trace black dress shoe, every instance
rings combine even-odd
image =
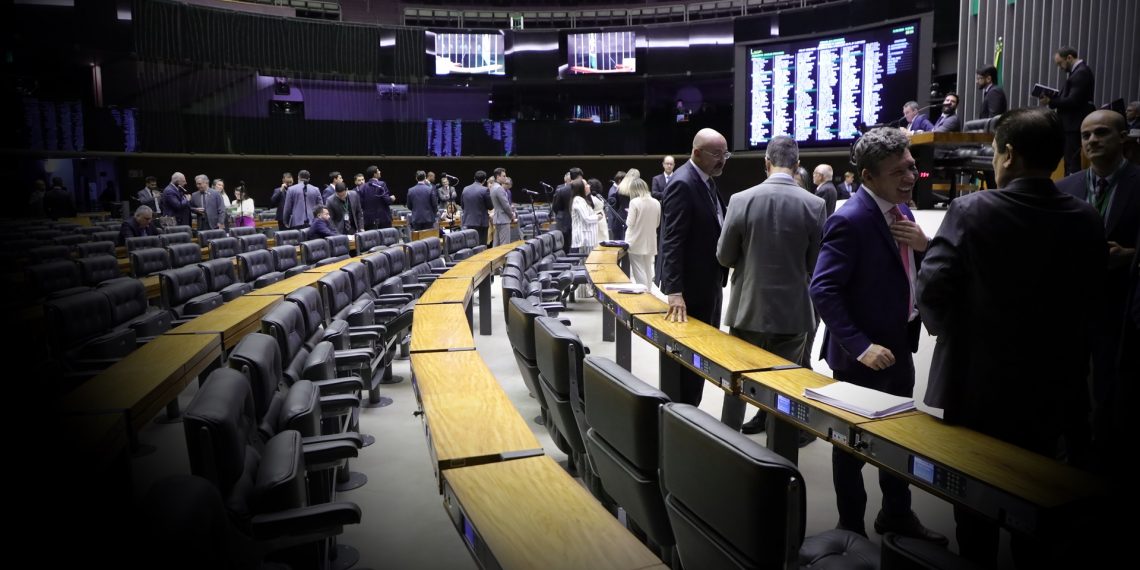
[[[924,526],[913,512],[906,516],[898,517],[888,517],[881,510],[874,521],[874,530],[881,535],[892,532],[898,535],[931,542],[943,546],[947,546],[949,542],[947,537]]]
[[[741,432],[748,435],[757,434],[765,431],[766,428],[767,412],[763,411],[759,411],[751,420],[741,425]]]

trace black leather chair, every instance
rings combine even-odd
[[[169,258],[169,264],[170,268],[178,268],[199,263],[202,259],[201,248],[195,243],[186,242],[188,243],[177,243],[166,247]],[[173,234],[176,235],[184,235],[182,234]]]
[[[93,241],[76,244],[74,250],[76,254],[79,258],[89,257],[97,255],[108,255],[114,257],[116,254],[116,247],[114,242],[110,241]]]
[[[90,290],[89,286],[84,286],[79,266],[75,262],[68,260],[54,260],[27,267],[26,274],[30,291],[46,298],[52,298],[66,296]]]
[[[357,255],[361,256],[378,251],[388,246],[385,246],[378,230],[368,230],[355,233],[355,243]]]
[[[341,261],[350,257],[349,237],[345,235],[326,236],[325,240],[329,246],[329,256],[333,258],[337,261]]]
[[[197,236],[199,245],[203,247],[208,247],[210,242],[216,239],[220,239],[228,236],[225,230],[217,229],[198,230]]]
[[[160,237],[164,246],[168,246],[174,244],[183,244],[194,243],[191,234],[187,232],[185,233],[181,232],[173,233],[168,232],[160,235]]]
[[[255,539],[265,542],[261,550],[279,551],[274,559],[308,568],[316,560],[319,567],[327,567],[334,556],[347,566],[358,553],[335,547],[335,536],[343,532],[344,525],[360,523],[360,508],[351,503],[323,501],[313,495],[314,486],[308,483],[316,475],[306,470],[309,465],[324,467],[336,463],[339,457],[357,452],[350,442],[315,442],[307,445],[297,429],[282,429],[266,441],[258,434],[251,385],[244,375],[234,369],[222,368],[211,373],[187,409],[183,422],[192,473],[208,480],[218,489],[231,517]],[[297,393],[297,399],[282,407],[288,410],[310,411],[313,401],[304,401],[302,396],[312,396],[316,390]],[[288,425],[311,429],[312,415],[284,415],[279,419]]]
[[[168,226],[162,229],[163,233],[169,234],[184,233],[189,235],[193,235],[193,230],[191,226],[187,225],[171,225],[173,226]]]
[[[297,258],[297,248],[293,245],[279,245],[269,249],[273,257],[276,271],[281,272],[285,278],[291,277],[309,269],[308,265],[299,264]]]
[[[236,238],[258,234],[256,227],[246,226],[237,226],[229,228],[229,235]]]
[[[205,273],[202,268],[196,265],[158,272],[161,292],[160,305],[164,308],[173,312],[177,320],[202,314],[222,305],[224,301],[221,294],[209,291]]]
[[[302,236],[300,230],[281,230],[274,233],[275,246],[289,245],[298,246],[302,240]]]
[[[252,284],[255,289],[263,287],[278,282],[284,278],[284,274],[276,270],[272,253],[264,248],[239,254],[236,257],[238,261],[238,273],[241,280]]]
[[[268,248],[268,240],[264,234],[255,233],[247,235],[238,236],[239,252],[249,252],[257,250],[264,250]]]
[[[541,414],[533,420],[548,429],[558,448],[568,455],[571,451],[565,439],[558,431],[557,426],[553,425],[545,396],[540,382],[535,345],[535,319],[547,316],[546,312],[538,308],[524,298],[512,298],[507,304],[506,313],[508,338],[521,374],[531,396],[538,401]]]
[[[30,256],[33,263],[42,263],[57,260],[70,260],[72,248],[68,245],[56,244],[54,245],[47,245],[31,248],[29,251]]]
[[[111,312],[113,326],[117,329],[130,329],[135,332],[136,340],[154,337],[170,329],[172,322],[172,317],[169,311],[149,306],[145,288],[139,279],[117,279],[108,282],[95,290],[107,298]]]
[[[93,287],[103,282],[123,277],[118,261],[113,255],[96,255],[92,256],[79,258],[75,263],[79,269],[82,284],[89,287]]]
[[[535,317],[535,352],[539,373],[539,381],[553,424],[568,443],[571,451],[570,455],[576,471],[587,484],[588,488],[597,495],[597,490],[585,448],[584,435],[588,429],[581,389],[581,365],[585,350],[578,336],[557,320],[550,317]]]
[[[472,255],[472,253],[466,245],[466,237],[457,232],[451,232],[443,235],[444,245],[444,253],[449,261],[456,262],[463,260]]]
[[[475,254],[479,253],[487,249],[487,245],[484,243],[480,243],[478,232],[472,229],[463,230],[466,240],[467,247]]]
[[[142,249],[157,248],[163,248],[164,246],[161,236],[151,236],[133,237],[125,239],[125,243],[128,253],[131,252]]]
[[[611,360],[588,356],[584,361],[583,384],[586,399],[590,404],[587,410],[587,419],[590,426],[585,443],[591,461],[608,496],[624,509],[637,528],[644,532],[650,544],[664,560],[670,561],[675,540],[663,499],[658,478],[659,458],[659,407],[671,400],[664,393],[639,379]]]
[[[253,290],[253,285],[237,279],[233,263],[229,258],[215,259],[197,264],[205,273],[208,290],[221,294],[224,302],[228,302]]]
[[[402,235],[400,230],[396,228],[385,228],[379,230],[382,243],[386,246],[390,247],[400,243],[402,239]]]
[[[65,246],[70,248],[77,244],[87,242],[90,238],[85,234],[73,233],[70,234],[59,236],[52,238],[52,242],[55,244]]]
[[[222,237],[209,240],[209,249],[210,259],[226,259],[231,258],[239,253],[237,238],[229,237]],[[214,230],[218,232],[223,230]]]
[[[165,270],[170,269],[169,262],[169,254],[165,249],[159,248],[147,248],[129,252],[130,265],[132,277],[141,278]]]
[[[314,267],[322,265],[331,261],[330,255],[331,251],[328,242],[324,239],[314,239],[301,242],[300,247],[302,264]]]
[[[91,241],[111,241],[117,246],[121,246],[125,245],[121,240],[119,231],[115,230],[105,230],[91,234]]]
[[[47,370],[55,369],[59,374],[48,373],[48,377],[58,379],[57,383],[48,387],[49,391],[63,393],[93,376],[133,350],[137,345],[135,331],[129,328],[115,329],[110,304],[106,296],[97,291],[88,291],[44,302],[44,321],[53,323],[52,334],[48,335],[49,347],[53,357],[43,368]]]
[[[816,568],[879,569],[879,549],[863,536],[844,530],[830,530],[805,540],[806,489],[802,475],[794,464],[693,406],[670,402],[661,407],[660,464],[661,485],[681,564],[686,568]]]

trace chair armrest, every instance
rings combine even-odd
[[[357,376],[346,376],[332,379],[319,379],[317,380],[309,379],[318,389],[319,393],[323,396],[327,395],[348,394],[356,394],[365,387],[364,380]]]
[[[346,442],[351,444],[358,449],[363,446],[363,438],[358,432],[344,432],[343,433],[331,434],[316,436],[302,438],[302,445],[338,442]]]
[[[253,516],[250,524],[251,536],[257,540],[262,540],[285,537],[292,537],[304,533],[317,533],[323,537],[335,536],[341,532],[340,527],[347,524],[358,524],[361,519],[361,508],[352,502],[333,502],[263,514]]]
[[[302,448],[306,470],[311,471],[341,466],[347,459],[358,457],[358,447],[347,441],[320,441],[306,444],[303,439]]]
[[[360,406],[360,397],[354,394],[335,394],[337,395],[321,396],[320,401],[321,411],[323,420],[338,416],[343,416],[351,413]]]
[[[381,294],[375,296],[374,301],[375,304],[384,305],[388,305],[405,304],[412,301],[415,298],[409,294]]]

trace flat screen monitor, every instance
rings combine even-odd
[[[903,104],[929,88],[929,31],[922,35],[924,19],[912,19],[868,28],[833,32],[799,40],[738,45],[737,57],[743,59],[743,89],[738,88],[738,113],[742,108],[746,149],[761,149],[776,135],[792,136],[801,147],[845,146],[854,141],[867,126],[894,123],[901,118]]]
[[[601,73],[612,74],[633,73],[637,72],[637,34],[633,31],[608,31],[604,32],[572,33],[567,35],[567,69],[570,74],[597,74]]]
[[[435,75],[463,74],[468,75],[506,75],[503,33],[429,33],[427,46],[432,48],[435,62]]]

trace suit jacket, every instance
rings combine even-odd
[[[815,267],[826,213],[826,200],[806,192],[788,177],[776,175],[761,184],[730,196],[723,229],[717,245],[716,256],[722,266],[734,268],[726,318],[728,326],[755,332],[793,334],[814,331],[816,324],[808,289],[811,274]]]
[[[934,125],[933,132],[957,132],[962,130],[962,124],[960,119],[957,114],[947,115],[941,114]]]
[[[327,202],[331,197],[335,196],[335,187],[330,184],[321,192],[321,198],[323,203],[327,203]]]
[[[1006,95],[1003,89],[997,85],[993,85],[984,93],[981,108],[979,114],[979,118],[990,118],[1005,113],[1008,108],[1008,104]]]
[[[478,183],[473,183],[462,190],[460,197],[460,202],[463,209],[462,216],[462,227],[466,228],[473,227],[488,227],[489,223],[488,211],[493,208],[489,191],[486,187]]]
[[[191,213],[189,200],[181,188],[172,183],[163,189],[162,198],[162,209],[163,215],[174,217],[176,221],[176,225],[190,225],[191,221]]]
[[[408,209],[411,210],[411,223],[420,226],[434,224],[437,218],[438,204],[438,196],[432,187],[427,184],[418,184],[409,188],[406,203]]]
[[[392,226],[392,219],[390,205],[395,200],[384,181],[377,179],[370,179],[365,185],[360,194],[362,210],[366,227],[374,227],[386,228]]]
[[[156,236],[160,234],[157,227],[152,224],[144,228],[139,225],[134,216],[131,216],[120,225],[120,242],[126,244],[126,238],[150,236]]]
[[[315,186],[305,183],[298,183],[289,187],[285,195],[284,216],[288,227],[295,228],[310,224],[313,219],[312,213],[314,208],[322,203],[319,190]]]
[[[551,202],[551,206],[550,210],[557,224],[557,229],[568,234],[572,232],[572,224],[571,213],[573,194],[569,184],[563,184],[556,189]]]
[[[664,174],[664,172],[653,177],[651,184],[651,196],[660,201],[663,199],[665,190],[668,183]],[[675,171],[674,174],[670,175],[670,181],[674,175],[675,177]]]
[[[1095,82],[1094,74],[1087,64],[1082,61],[1071,70],[1059,94],[1050,100],[1049,106],[1057,111],[1065,131],[1070,132],[1079,131],[1081,123],[1085,117],[1095,109],[1093,101]]]
[[[675,171],[666,189],[662,204],[661,291],[666,294],[682,293],[689,313],[698,319],[713,325],[719,324],[720,315],[713,313],[722,294],[722,289],[727,282],[728,270],[718,262],[715,255],[722,227],[717,217],[717,208],[724,209],[723,202],[717,192],[710,193],[696,166],[690,160]]]
[[[226,216],[224,201],[220,193],[210,187],[204,194],[199,193],[195,193],[195,197],[199,198],[200,202],[200,207],[204,208],[204,213],[199,216],[200,224],[200,229],[218,229],[219,225],[225,226]]]
[[[927,116],[925,111],[924,111],[915,116],[914,120],[907,127],[912,131],[916,131],[929,132],[933,131],[934,127]]]
[[[491,220],[493,224],[508,224],[515,220],[516,216],[511,204],[511,198],[506,189],[499,184],[494,183],[490,191],[490,196],[494,212]]]
[[[877,204],[868,191],[860,191],[826,220],[819,256],[810,287],[812,301],[826,326],[821,355],[834,371],[844,373],[851,382],[897,395],[912,396],[914,375],[911,353],[916,352],[921,325],[919,317],[908,323],[910,288],[898,247]],[[895,356],[896,364],[876,372],[859,362],[858,358],[872,343],[887,347]],[[922,266],[922,253],[914,252],[915,270]],[[914,219],[906,205],[898,206],[907,219]]]
[[[1086,421],[1089,333],[1104,274],[1106,252],[1101,221],[1093,207],[1059,191],[1049,179],[1020,178],[1001,190],[976,193],[954,200],[931,244],[918,277],[916,292],[926,327],[937,337],[925,402],[945,410],[945,419],[1042,453],[1053,453],[1057,436],[1068,429],[1088,433],[1076,427]],[[1033,244],[1012,251],[1008,244]]]
[[[274,206],[276,210],[276,218],[281,228],[288,228],[284,215],[285,196],[287,192],[287,188],[283,188],[282,186],[278,186],[273,190],[270,201],[272,206]]]
[[[362,231],[365,229],[359,195],[353,190],[348,190],[343,201],[334,194],[326,203],[330,213],[330,221],[332,226],[338,233],[346,235]],[[347,230],[345,220],[346,212],[352,222],[351,232]]]
[[[628,244],[628,253],[642,255],[656,255],[658,251],[658,242],[657,233],[661,220],[661,206],[659,201],[649,196],[631,199],[627,221],[628,226],[626,236],[626,240]]]
[[[852,183],[849,188],[845,181],[836,186],[837,195],[837,199],[842,199],[844,200],[849,199],[859,190],[859,183]]]
[[[331,224],[320,218],[314,218],[308,230],[308,239],[326,238],[332,236],[339,235],[335,228],[333,228]]]
[[[144,205],[149,207],[154,211],[156,207],[156,200],[154,195],[148,188],[144,188],[137,192],[137,198],[140,206]],[[154,215],[158,216],[157,211]]]
[[[1135,248],[1137,244],[1137,235],[1140,230],[1140,166],[1128,162],[1120,172],[1107,212],[1108,216],[1103,222],[1104,233],[1107,240],[1116,242],[1125,247]],[[1087,170],[1083,170],[1066,177],[1056,183],[1057,188],[1062,192],[1085,202],[1089,202],[1088,189],[1086,182]]]
[[[816,188],[815,195],[824,200],[826,208],[826,215],[829,216],[834,213],[838,197],[838,191],[834,184],[830,181],[825,181]]]

